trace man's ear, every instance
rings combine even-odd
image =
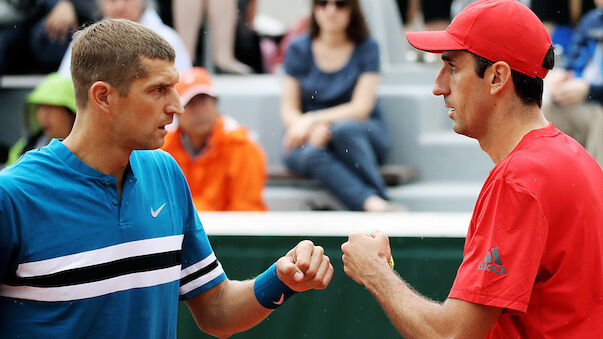
[[[89,99],[93,105],[99,108],[102,112],[108,113],[110,109],[111,103],[110,96],[117,94],[117,92],[115,88],[106,82],[102,81],[98,81],[91,85],[89,92]]]
[[[511,83],[512,83],[511,68],[505,61],[500,61],[495,63],[490,67],[488,67],[486,71],[490,86],[490,94],[497,94]]]

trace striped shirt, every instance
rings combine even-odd
[[[118,195],[115,178],[103,174],[84,164],[58,140],[53,140],[49,146],[29,152],[14,165],[0,171],[0,327],[7,338],[71,337],[104,338],[108,337],[175,338],[178,301],[193,297],[223,281],[226,276],[212,249],[195,210],[185,179],[175,161],[163,151],[133,151],[125,176],[121,200]]]

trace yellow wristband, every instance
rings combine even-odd
[[[394,266],[394,261],[393,256],[390,256],[389,263],[390,266],[393,270]]]

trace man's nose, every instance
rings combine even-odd
[[[432,93],[437,96],[442,95],[448,95],[450,91],[449,89],[447,75],[445,72],[444,67],[439,71],[439,72],[435,79],[433,88]]]
[[[179,96],[176,90],[172,88],[172,96],[171,94],[170,102],[167,107],[167,113],[178,114],[180,115],[184,113],[184,107],[183,107]]]

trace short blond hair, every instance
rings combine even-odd
[[[142,63],[143,58],[164,60],[174,62],[175,52],[172,46],[161,36],[149,29],[137,23],[123,19],[105,19],[90,26],[76,33],[73,44],[71,67],[71,72],[75,90],[76,104],[78,108],[85,108],[88,100],[88,91],[93,83],[103,80],[116,88],[120,96],[126,96],[133,81],[138,78],[143,78],[147,76],[147,71]]]

